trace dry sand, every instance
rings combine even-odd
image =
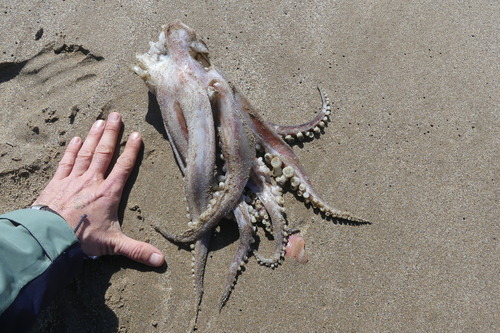
[[[286,204],[290,225],[301,225],[311,260],[303,266],[289,260],[276,270],[260,267],[252,257],[222,313],[216,309],[237,239],[235,226],[225,223],[214,240],[206,270],[206,289],[199,321],[200,332],[494,332],[499,330],[498,180],[499,144],[499,1],[304,1],[220,1],[140,1],[2,1],[0,8],[0,178],[0,205],[2,212],[30,205],[54,171],[66,143],[74,135],[84,136],[91,123],[115,110],[123,113],[126,135],[137,129],[144,135],[144,148],[140,166],[130,183],[123,207],[123,228],[127,234],[154,244],[165,251],[168,266],[156,271],[122,258],[109,257],[86,263],[82,274],[40,318],[35,332],[183,332],[188,327],[194,298],[190,269],[191,253],[166,241],[152,230],[151,223],[159,221],[179,232],[185,225],[183,182],[164,134],[156,105],[142,81],[127,69],[137,53],[146,51],[150,40],[156,39],[161,25],[179,18],[199,32],[210,47],[212,61],[226,72],[269,121],[287,124],[305,122],[321,109],[315,86],[320,83],[335,105],[331,124],[320,139],[295,149],[324,199],[374,222],[371,226],[353,227],[326,222],[288,194]]]

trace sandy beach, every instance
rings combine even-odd
[[[209,47],[211,62],[222,69],[268,121],[286,125],[303,123],[322,109],[316,86],[327,92],[333,103],[332,121],[320,138],[293,148],[323,199],[374,223],[363,226],[343,225],[324,220],[289,193],[284,198],[289,224],[302,230],[310,262],[303,265],[288,259],[275,270],[260,266],[252,256],[221,313],[217,307],[239,234],[234,222],[221,222],[213,239],[205,273],[205,291],[199,319],[198,332],[499,332],[499,244],[500,48],[500,3],[496,1],[461,2],[457,1],[246,1],[173,1],[1,1],[0,8],[0,210],[4,212],[29,206],[51,178],[67,142],[74,136],[84,136],[93,122],[115,110],[123,113],[124,139],[133,131],[142,132],[144,145],[138,165],[128,184],[121,210],[123,231],[132,237],[152,243],[166,253],[166,266],[155,270],[120,257],[106,257],[86,262],[82,273],[40,317],[33,332],[185,332],[194,313],[190,252],[159,236],[150,225],[161,222],[172,231],[184,230],[186,223],[183,180],[167,139],[156,101],[140,78],[130,70],[136,54],[147,52],[149,41],[157,40],[161,26],[178,18],[201,34]]]

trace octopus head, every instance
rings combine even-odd
[[[137,63],[130,68],[145,81],[151,92],[156,93],[156,88],[159,84],[162,73],[166,72],[172,62],[172,58],[183,61],[193,59],[205,68],[210,67],[210,62],[208,56],[208,48],[202,39],[197,35],[195,31],[180,21],[178,20],[166,26],[163,26],[157,42],[150,42],[150,48],[147,53],[136,55]]]
[[[162,27],[165,35],[166,49],[172,52],[178,52],[183,54],[187,51],[191,57],[201,63],[205,67],[210,67],[210,62],[208,56],[208,48],[204,41],[199,37],[195,31],[180,21],[181,20],[177,20],[167,26]]]

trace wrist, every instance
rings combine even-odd
[[[80,227],[82,220],[79,222],[75,224],[76,223],[71,223],[69,219],[65,218],[65,217],[55,210],[46,205],[40,204],[35,204],[27,208],[31,209],[45,211],[55,214],[62,218],[68,225],[73,231],[77,236],[78,234],[77,232]],[[84,218],[83,216],[82,219],[86,218],[86,213]]]
[[[46,211],[53,213],[59,216],[65,220],[67,222],[59,213],[49,207],[50,206],[44,205],[40,205],[36,204],[38,205],[33,205],[28,208],[30,209]]]
[[[82,240],[78,236],[78,232],[87,219],[87,214],[83,214],[78,221],[75,226],[69,223],[67,219],[66,219],[60,214],[56,211],[50,208],[49,206],[45,205],[36,204],[29,207],[28,206],[29,209],[45,211],[55,214],[62,218],[68,225],[73,231],[73,232],[77,238],[80,242],[80,244]],[[87,258],[92,259],[96,259],[99,257],[97,256],[86,255]]]

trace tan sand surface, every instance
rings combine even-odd
[[[315,87],[319,83],[335,103],[332,121],[320,139],[294,148],[324,199],[375,223],[368,226],[347,226],[325,221],[288,193],[285,206],[291,226],[301,226],[310,260],[304,266],[288,260],[274,271],[261,266],[251,257],[228,302],[219,314],[217,306],[237,241],[237,230],[232,223],[223,223],[213,242],[207,266],[205,291],[199,323],[199,332],[499,332],[499,193],[500,1],[114,1],[5,1],[0,3],[0,208],[3,212],[30,205],[54,171],[69,138],[85,133],[95,119],[119,110],[123,115],[126,135],[135,130],[142,132],[145,142],[140,164],[130,182],[122,209],[124,231],[133,237],[149,241],[166,252],[167,266],[156,271],[123,258],[107,257],[85,264],[84,271],[40,317],[35,332],[185,332],[192,316],[194,295],[190,270],[191,254],[157,235],[150,225],[159,221],[177,232],[186,227],[183,181],[166,139],[157,107],[142,81],[128,69],[136,53],[147,51],[149,40],[156,40],[161,25],[180,18],[203,36],[210,48],[212,62],[221,67],[269,121],[290,125],[306,121],[319,111],[320,103]]]

